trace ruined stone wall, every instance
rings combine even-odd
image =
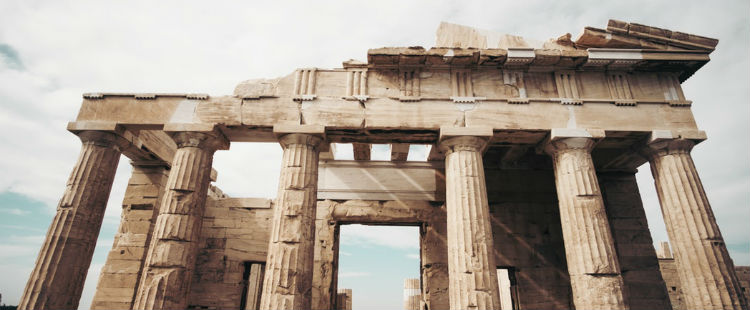
[[[335,298],[338,263],[338,228],[341,223],[388,224],[419,225],[421,249],[420,270],[422,277],[422,300],[429,309],[445,309],[449,308],[448,291],[448,279],[447,246],[445,242],[446,226],[445,209],[442,203],[433,203],[425,201],[389,201],[355,200],[338,201],[327,200],[318,202],[316,220],[316,244],[313,275],[312,307],[316,309],[325,309],[343,306],[330,298]]]
[[[126,190],[122,205],[121,221],[112,246],[99,278],[95,295],[90,309],[130,309],[140,277],[143,265],[162,195],[169,171],[164,166],[140,166],[134,165]]]
[[[571,308],[571,294],[561,230],[554,175],[543,158],[533,158],[521,167],[511,167],[496,160],[498,150],[490,150],[485,157],[488,189],[496,251],[497,266],[512,267],[517,280],[518,300],[521,307],[527,309],[556,309]],[[610,172],[598,174],[609,222],[612,232],[631,309],[670,309],[669,295],[662,276],[635,178],[634,173]]]
[[[497,266],[510,268],[514,275],[518,304],[525,309],[568,309],[572,307],[571,289],[566,265],[553,172],[547,158],[540,156],[516,168],[493,159],[499,154],[490,151],[486,157],[486,178]],[[229,198],[212,186],[207,201],[195,274],[189,296],[190,309],[240,308],[252,300],[249,269],[252,263],[265,264],[272,216],[272,201],[267,199],[243,198]],[[448,308],[448,283],[445,208],[442,204],[423,201],[372,201],[354,200],[338,201],[324,200],[317,203],[313,296],[313,308],[342,307],[337,304],[338,228],[341,223],[394,223],[421,226],[421,246],[422,302],[432,309]],[[657,260],[633,173],[599,173],[599,179],[622,270],[632,309],[655,308],[669,308],[668,295],[675,309],[685,309],[681,301],[679,279],[674,261]],[[93,307],[128,308],[135,290],[148,237],[152,231],[154,208],[158,207],[160,184],[166,179],[167,171],[149,167],[134,170],[124,203],[123,220],[100,281]],[[745,288],[750,270],[739,275]]]
[[[658,259],[662,276],[666,284],[666,288],[669,294],[670,301],[671,301],[673,310],[683,310],[687,309],[683,295],[681,279],[680,279],[678,271],[678,266],[674,258],[670,257],[664,257],[660,256]],[[741,289],[741,291],[746,301],[750,301],[750,266],[735,266],[735,271],[737,275]]]
[[[511,267],[517,280],[518,302],[521,309],[572,309],[571,289],[567,269],[553,174],[550,163],[549,169],[502,169],[494,164],[492,159],[485,155],[487,186],[495,248],[495,258],[498,266]],[[488,156],[494,155],[489,151]]]
[[[420,230],[420,242],[421,246],[420,255],[420,272],[422,279],[422,291],[424,303],[431,309],[447,309],[450,304],[448,289],[449,281],[448,274],[447,231],[447,223],[444,215],[445,207],[443,206],[440,213],[442,216],[432,221],[423,224]]]
[[[741,289],[742,294],[747,302],[750,303],[750,266],[735,266],[735,271],[737,275]]]
[[[607,172],[597,174],[605,203],[607,215],[612,232],[624,282],[627,289],[630,310],[645,309],[670,309],[668,294],[659,267],[659,263],[657,258],[637,184],[634,172]]]
[[[315,222],[315,234],[316,238],[315,242],[312,293],[311,307],[314,309],[331,309],[336,307],[337,299],[338,260],[339,232],[339,226],[332,218],[332,213],[336,203],[327,200],[318,202],[317,206]]]
[[[667,290],[672,307],[673,310],[685,310],[686,308],[685,302],[682,296],[682,292],[681,285],[676,262],[675,262],[674,258],[659,258],[660,271],[665,283],[666,290]]]
[[[209,196],[203,221],[199,252],[196,265],[196,272],[193,279],[189,296],[189,308],[198,309],[240,309],[246,293],[248,279],[246,279],[248,272],[246,262],[257,262],[264,263],[266,259],[272,216],[272,200],[251,198],[221,198]]]

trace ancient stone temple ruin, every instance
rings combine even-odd
[[[351,223],[418,225],[421,237],[420,309],[500,309],[499,279],[508,285],[501,296],[511,296],[506,308],[537,309],[668,309],[672,307],[649,231],[635,176],[636,169],[649,161],[688,309],[747,309],[734,268],[691,157],[691,148],[707,138],[697,125],[680,85],[706,63],[718,40],[690,34],[612,20],[605,29],[587,27],[574,42],[569,34],[543,43],[442,23],[435,48],[381,48],[368,50],[366,62],[345,61],[339,69],[302,68],[283,78],[239,83],[233,95],[129,93],[85,93],[78,117],[67,129],[81,138],[82,148],[23,295],[19,309],[71,309],[77,307],[120,155],[127,155],[133,167],[123,204],[121,223],[100,278],[92,306],[96,309],[326,309],[351,307],[337,304],[338,226]],[[244,142],[278,142],[284,150],[277,198],[229,197],[210,183],[218,176],[211,166],[214,153]],[[370,161],[371,144],[391,144],[391,161]],[[336,160],[331,149],[340,143],[353,143],[354,161]],[[429,145],[428,161],[406,161],[410,146]]]

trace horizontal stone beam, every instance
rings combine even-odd
[[[578,106],[568,106],[540,100],[530,99],[529,104],[510,104],[506,101],[488,102],[458,105],[446,100],[423,100],[419,103],[402,102],[388,98],[371,99],[365,107],[354,101],[331,98],[319,98],[308,108],[300,112],[297,105],[288,98],[267,98],[249,101],[227,96],[204,100],[175,99],[170,97],[153,99],[148,105],[133,98],[115,97],[96,100],[84,99],[77,122],[112,122],[134,131],[147,129],[158,130],[176,119],[199,123],[225,125],[224,132],[231,141],[250,142],[276,142],[272,129],[275,124],[299,124],[301,115],[307,124],[325,126],[328,134],[336,135],[337,130],[343,134],[359,130],[373,137],[372,143],[378,143],[376,136],[380,133],[402,133],[408,137],[418,136],[421,131],[437,131],[441,127],[463,123],[469,127],[482,126],[504,131],[533,130],[543,131],[555,128],[565,128],[572,125],[578,128],[600,128],[610,131],[634,131],[649,132],[654,128],[662,128],[666,130],[693,130],[697,127],[690,109],[666,104],[640,104],[636,107],[624,107],[602,102],[588,103]],[[429,139],[405,139],[396,141],[383,141],[379,143],[401,142],[406,143],[429,142]],[[367,137],[361,140],[350,140],[330,141],[345,143],[357,142],[368,143]]]
[[[165,165],[171,167],[174,155],[176,151],[176,143],[168,134],[161,130],[134,130],[110,121],[79,121],[69,123],[67,129],[75,134],[87,130],[116,132],[131,144],[126,148],[121,152],[135,164],[140,165]],[[212,168],[210,176],[210,181],[216,181],[218,176],[218,172]]]
[[[413,200],[440,201],[444,200],[445,187],[442,162],[395,162],[373,161],[322,161],[319,166],[318,191],[318,199],[347,200],[353,199],[364,200]]]
[[[343,202],[339,202],[328,200],[318,202],[319,210],[329,210],[331,213],[331,219],[340,223],[381,224],[419,224],[425,222],[429,222],[440,219],[445,220],[445,209],[441,208],[441,204],[437,204],[433,202],[417,200],[399,201],[353,200],[348,200]]]
[[[528,65],[542,67],[554,67],[558,69],[573,69],[585,63],[592,55],[591,50],[565,50],[522,48],[509,48],[505,49],[491,48],[487,49],[435,47],[428,49],[420,47],[387,47],[368,50],[368,63],[370,68],[430,67],[451,67],[484,66],[492,68],[502,67],[515,68],[519,65]],[[684,50],[660,50],[658,56],[648,57],[648,61],[628,63],[626,68],[630,70],[657,70],[663,66],[675,65],[674,61],[681,62],[682,70],[695,72],[703,63],[709,62],[708,55],[712,50],[691,50],[689,58],[685,58]],[[644,59],[643,54],[651,54],[648,50],[640,51],[641,45],[634,45],[629,47],[632,52],[632,59]],[[578,41],[585,43],[594,40],[589,38],[594,36],[591,28],[587,28],[584,37]]]

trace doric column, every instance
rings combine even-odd
[[[93,254],[122,149],[128,143],[115,133],[92,131],[83,131],[77,134],[82,142],[82,148],[77,162],[68,180],[66,189],[58,205],[56,214],[49,229],[19,304],[19,309],[77,309],[86,276]]]
[[[187,309],[187,298],[197,255],[199,238],[212,165],[213,155],[215,150],[228,148],[229,143],[219,131],[185,132],[172,133],[173,138],[177,144],[177,148],[167,182],[166,192],[159,208],[159,214],[156,221],[136,297],[132,309]]]
[[[656,132],[643,152],[649,160],[669,238],[672,243],[681,281],[687,308],[692,309],[746,309],[745,301],[742,297],[732,261],[726,247],[690,153],[695,142],[684,139],[671,139],[671,132],[666,139],[657,137],[665,133]]]
[[[283,149],[282,165],[270,239],[260,309],[310,309],[313,271],[315,228],[318,170],[319,147],[322,141],[323,128],[319,126],[308,126],[300,125],[299,128],[274,128],[274,132],[279,136],[279,141]]]
[[[482,156],[483,150],[492,134],[492,129],[460,128],[441,128],[439,148],[445,152],[446,196],[450,309],[500,309],[500,304],[492,235]]]
[[[546,145],[545,151],[552,156],[554,169],[564,244],[575,309],[628,309],[622,275],[596,174],[590,152],[595,142],[591,134],[584,130],[553,130],[550,142]]]

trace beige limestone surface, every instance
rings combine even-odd
[[[100,93],[85,93],[78,117],[67,127],[84,141],[81,153],[22,298],[21,309],[76,308],[120,153],[130,158],[134,169],[123,203],[122,222],[98,284],[93,308],[268,309],[294,308],[351,309],[351,291],[341,293],[337,286],[339,226],[352,223],[420,226],[420,306],[429,309],[499,309],[497,267],[513,274],[511,302],[523,309],[647,309],[656,308],[747,309],[746,270],[736,274],[688,150],[706,137],[696,122],[681,84],[706,63],[718,40],[650,26],[611,20],[605,29],[587,27],[574,41],[568,33],[543,42],[445,23],[439,26],[437,47],[387,47],[368,50],[365,61],[348,60],[339,69],[301,68],[281,78],[244,80],[231,95]],[[209,183],[217,178],[211,164],[214,150],[228,148],[230,142],[279,142],[285,150],[277,200],[228,197]],[[675,254],[671,263],[657,259],[633,173],[646,161],[650,161]],[[427,163],[406,162],[413,144],[430,145]],[[390,144],[389,162],[371,162],[372,144]],[[339,161],[333,154],[336,143],[352,143],[354,161]]]

